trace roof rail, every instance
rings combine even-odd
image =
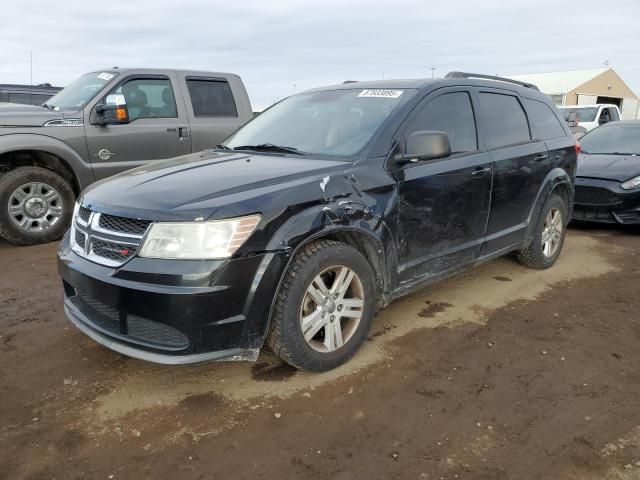
[[[539,91],[539,89],[536,85],[529,83],[515,80],[503,77],[488,75],[471,73],[455,71],[451,71],[444,78],[467,78],[471,79],[475,78],[480,79],[484,79],[498,81],[515,84],[528,88],[534,89]]]

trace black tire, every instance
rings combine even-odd
[[[343,243],[327,240],[319,240],[305,245],[295,256],[286,272],[277,295],[275,308],[267,339],[267,345],[285,362],[299,369],[316,372],[328,371],[344,363],[352,357],[367,337],[376,307],[376,294],[374,272],[365,257],[357,250]],[[356,273],[362,287],[363,297],[362,313],[359,323],[348,340],[339,348],[330,352],[320,352],[310,346],[303,334],[301,324],[301,308],[308,288],[315,277],[330,268],[344,266]]]
[[[533,232],[533,239],[528,247],[518,252],[517,257],[520,263],[526,267],[538,269],[547,269],[554,265],[561,252],[563,245],[569,220],[568,215],[568,208],[563,198],[556,194],[551,194],[546,201],[542,208]],[[561,213],[561,219],[562,231],[561,229],[559,244],[554,254],[550,256],[544,255],[542,238],[546,219],[549,212],[556,208]]]
[[[50,170],[39,167],[30,166],[26,167],[19,167],[0,176],[0,236],[13,244],[28,245],[49,242],[60,239],[69,227],[76,198],[73,190],[69,183],[56,173]],[[61,206],[62,212],[58,219],[50,228],[40,231],[29,231],[16,225],[11,218],[9,211],[11,197],[15,190],[22,186],[32,182],[37,182],[55,190],[59,195],[59,200],[56,200],[56,204]]]

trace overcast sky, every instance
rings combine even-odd
[[[578,0],[571,2],[556,0],[519,1],[515,0],[398,0],[394,1],[274,0],[189,1],[185,0],[73,1],[23,0],[3,3],[0,31],[0,83],[30,83],[29,53],[33,51],[33,82],[64,86],[84,72],[111,67],[172,67],[234,72],[243,76],[254,106],[262,108],[292,93],[295,83],[297,91],[350,79],[363,80],[385,78],[409,78],[430,77],[432,65],[438,77],[453,69],[503,75],[601,67],[607,60],[636,94],[640,94],[640,0]]]

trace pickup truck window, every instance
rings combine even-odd
[[[598,107],[573,107],[571,108],[562,108],[561,111],[563,113],[565,121],[568,121],[571,113],[575,112],[577,115],[577,122],[591,122],[595,121],[598,110]]]
[[[50,99],[46,104],[54,110],[77,110],[82,108],[115,76],[119,74],[116,72],[94,72],[82,76],[73,82]]]
[[[227,81],[221,80],[214,80],[187,78],[187,84],[195,117],[224,116],[228,116],[237,117],[237,110],[231,89]]]
[[[124,95],[129,114],[129,118],[131,122],[137,119],[146,118],[177,118],[177,108],[174,93],[169,78],[136,78],[126,82],[115,89],[108,94],[120,94]]]
[[[407,135],[417,131],[426,130],[441,131],[448,134],[452,153],[468,152],[477,150],[477,136],[474,115],[469,94],[465,92],[454,92],[441,95],[426,104],[411,121],[406,133]]]
[[[359,88],[353,89],[327,90],[300,94],[288,98],[268,109],[238,131],[226,144],[230,148],[254,145],[270,144],[287,147],[311,154],[337,156],[351,156],[360,151],[369,141],[380,126],[402,103],[415,94],[411,89],[398,90],[380,89],[372,90]]]

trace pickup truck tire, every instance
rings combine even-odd
[[[543,206],[539,216],[537,224],[534,229],[534,236],[532,241],[528,247],[518,252],[518,259],[521,264],[528,267],[538,269],[547,269],[554,265],[561,252],[566,234],[566,228],[569,220],[568,215],[568,208],[563,198],[556,194],[551,194]]]
[[[318,240],[304,246],[295,256],[285,274],[277,295],[275,307],[267,339],[268,346],[285,362],[299,369],[317,372],[327,371],[342,364],[352,357],[367,337],[376,307],[374,274],[368,261],[359,251],[343,243],[327,240]]]
[[[75,201],[75,195],[69,183],[53,171],[41,167],[27,166],[14,169],[0,176],[0,236],[12,243],[22,245],[29,245],[54,241],[62,237],[70,223]]]

